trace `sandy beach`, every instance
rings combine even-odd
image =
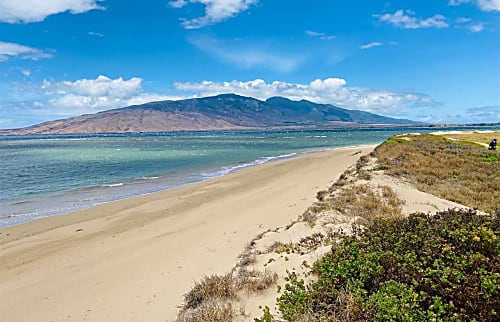
[[[183,295],[192,287],[193,283],[205,275],[229,272],[247,243],[258,234],[270,228],[285,225],[296,218],[314,201],[316,192],[328,186],[363,154],[369,153],[375,146],[366,146],[314,153],[248,168],[211,180],[149,195],[101,205],[93,208],[59,216],[51,217],[0,230],[1,273],[0,278],[0,318],[6,321],[166,321],[174,319]]]

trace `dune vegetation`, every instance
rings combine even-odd
[[[251,242],[241,257],[241,261],[229,275],[206,277],[186,294],[178,321],[232,321],[250,318],[237,303],[243,291],[255,294],[276,285],[278,292],[275,308],[262,305],[262,315],[255,322],[290,321],[498,321],[500,313],[500,210],[498,204],[500,197],[500,155],[498,151],[489,151],[484,145],[485,137],[469,133],[466,137],[447,138],[442,136],[413,134],[393,136],[380,145],[369,155],[361,157],[356,165],[346,170],[330,188],[317,193],[317,200],[298,219],[279,231],[286,231],[298,223],[310,227],[309,235],[305,235],[296,242],[278,240],[269,245],[265,251],[258,251],[254,246],[267,232],[262,233]],[[403,182],[420,190],[465,206],[461,209],[440,210],[432,213],[403,213],[406,200],[401,200],[395,189],[373,181],[381,176],[396,182]],[[256,262],[256,255],[281,254],[285,262],[292,256],[304,256],[320,249],[324,250],[313,264],[302,262],[301,267],[277,274],[267,270],[268,261],[264,266],[264,272],[249,270]],[[332,230],[340,222],[349,222],[352,227],[346,230]]]
[[[435,215],[415,214],[405,219],[376,219],[369,229],[344,238],[340,244],[333,246],[332,251],[314,264],[311,271],[316,278],[308,285],[296,274],[290,272],[284,293],[278,298],[278,306],[284,321],[369,321],[373,320],[394,321],[498,321],[500,302],[500,266],[498,233],[500,229],[499,215],[481,216],[470,210],[449,210]]]
[[[376,148],[374,155],[378,159],[379,169],[383,169],[387,174],[405,179],[414,184],[418,189],[478,210],[491,213],[499,210],[500,190],[500,151],[489,151],[483,146],[478,144],[471,135],[467,135],[468,141],[463,138],[449,139],[441,136],[431,135],[420,135],[417,136],[392,137]]]
[[[433,214],[415,213],[405,217],[398,211],[400,204],[388,189],[368,190],[366,185],[350,185],[346,173],[328,190],[318,193],[318,201],[303,216],[313,223],[318,212],[334,210],[344,212],[352,210],[367,219],[353,229],[353,235],[341,237],[340,243],[333,241],[331,251],[314,263],[307,274],[301,275],[289,271],[283,291],[277,300],[278,316],[273,316],[268,307],[264,308],[262,317],[254,320],[258,322],[288,321],[498,321],[500,302],[500,212],[498,203],[500,199],[500,164],[498,151],[489,151],[472,136],[449,138],[431,135],[405,135],[392,137],[378,147],[371,156],[376,162],[371,171],[382,172],[415,185],[418,189],[464,205],[469,209],[451,209]],[[356,178],[370,180],[370,174],[362,170],[367,159],[358,162]]]

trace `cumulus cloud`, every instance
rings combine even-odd
[[[115,79],[100,75],[95,79],[83,79],[72,81],[53,82],[48,80],[44,80],[41,86],[42,92],[49,97],[47,109],[53,112],[56,110],[58,115],[78,115],[84,112],[95,112],[107,109],[141,104],[153,101],[176,99],[181,97],[163,95],[152,93],[144,93],[142,86],[143,79],[137,77],[133,77],[127,80],[120,77]]]
[[[98,4],[104,0],[0,0],[0,21],[10,23],[27,23],[43,21],[48,16],[68,11],[73,14],[78,14],[97,9],[103,9],[103,7]]]
[[[258,3],[258,0],[176,0],[169,3],[172,8],[182,8],[191,3],[199,3],[205,6],[205,15],[201,17],[190,19],[182,19],[182,25],[187,29],[196,29],[221,22],[233,17],[242,12],[248,10],[250,6]]]
[[[457,6],[466,3],[472,3],[477,6],[477,7],[483,11],[489,12],[494,11],[500,11],[500,0],[450,0],[449,3],[450,6]]]
[[[386,114],[397,115],[399,110],[411,107],[436,105],[436,103],[426,95],[416,93],[396,92],[387,90],[371,89],[356,87],[348,87],[346,80],[339,78],[328,78],[326,79],[317,79],[307,84],[290,83],[279,81],[268,83],[261,79],[246,82],[234,80],[230,82],[218,82],[204,81],[199,83],[181,82],[174,83],[174,88],[191,93],[197,96],[205,96],[231,93],[258,98],[263,100],[274,96],[282,96],[294,100],[308,100],[319,103],[325,103],[352,109],[357,109]]]
[[[226,63],[232,64],[245,69],[254,68],[261,68],[281,72],[289,72],[297,69],[303,60],[303,57],[289,53],[283,53],[278,51],[274,48],[269,48],[264,44],[251,44],[243,43],[238,40],[223,40],[205,37],[196,37],[189,39],[190,43],[197,47],[197,48]]]
[[[336,38],[336,36],[327,34],[328,33],[319,32],[308,30],[306,30],[305,33],[310,36],[312,37],[316,37],[322,40],[332,40]]]
[[[401,28],[408,29],[433,28],[445,28],[449,27],[446,17],[441,15],[437,14],[431,17],[424,19],[415,17],[415,13],[410,10],[398,10],[393,13],[386,13],[382,15],[373,15],[381,22],[388,23]]]
[[[367,49],[380,46],[383,46],[384,44],[380,42],[370,42],[370,43],[360,46],[361,49]]]
[[[47,58],[51,58],[52,54],[47,53],[41,50],[27,46],[8,42],[0,41],[0,62],[9,60],[13,58],[24,59],[37,60]]]

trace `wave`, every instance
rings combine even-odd
[[[110,184],[102,185],[102,187],[119,187],[124,185],[125,184],[121,182],[121,183]]]
[[[224,167],[214,172],[210,173],[203,173],[202,175],[207,178],[218,177],[232,172],[241,169],[257,165],[263,164],[268,162],[277,160],[290,158],[299,154],[297,153],[292,153],[276,156],[264,157],[251,161],[230,166]]]
[[[160,178],[157,176],[144,176],[140,179],[145,180],[154,180]]]

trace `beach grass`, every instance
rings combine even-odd
[[[221,322],[228,322],[233,320],[237,313],[232,306],[232,301],[237,300],[241,292],[256,293],[265,290],[275,283],[278,277],[276,273],[265,271],[248,270],[244,267],[240,267],[240,269],[224,275],[218,275],[206,276],[200,281],[195,283],[194,287],[190,291],[184,295],[184,301],[177,319],[178,322],[210,321]]]
[[[307,282],[298,274],[289,271],[283,293],[277,299],[279,317],[274,317],[266,306],[261,318],[255,321],[379,321],[467,320],[497,321],[500,307],[500,239],[499,182],[500,164],[498,151],[489,151],[481,144],[490,140],[481,133],[472,133],[467,136],[450,138],[432,135],[402,135],[391,137],[375,149],[371,156],[375,162],[369,167],[370,158],[361,159],[355,167],[347,170],[330,188],[317,194],[318,201],[305,212],[301,219],[314,225],[322,213],[332,211],[346,215],[364,217],[364,229],[353,229],[353,236],[342,236],[340,242],[332,243],[332,250],[314,263],[305,276],[311,275],[315,277]],[[391,188],[384,186],[375,187],[359,181],[371,180],[366,171],[379,171],[415,185],[418,189],[487,213],[478,213],[473,209],[451,209],[433,214],[414,213],[404,218],[401,213],[402,202]],[[294,245],[275,243],[271,250],[288,252]]]
[[[374,155],[378,160],[380,169],[384,169],[387,174],[405,179],[414,184],[418,189],[481,211],[492,213],[499,211],[500,189],[500,151],[490,151],[485,147],[467,140],[452,140],[441,136],[429,135],[412,136],[410,135],[404,138],[392,138],[379,146],[375,150]]]
[[[447,138],[453,139],[472,142],[485,144],[489,144],[493,138],[500,139],[500,131],[474,131],[470,132],[466,132],[449,134],[444,133],[440,135]]]

